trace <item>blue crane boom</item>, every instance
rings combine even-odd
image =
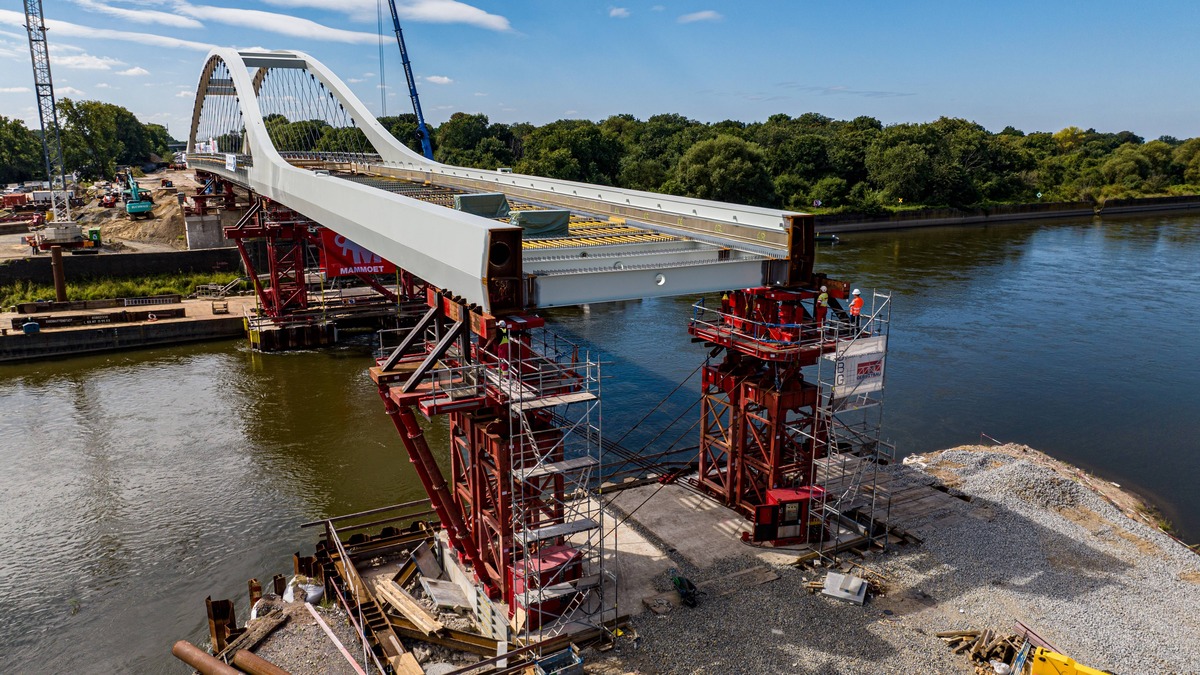
[[[398,16],[395,0],[388,0],[395,33],[401,56],[404,70],[416,118],[424,156],[428,159],[433,160],[433,153],[428,132],[423,115],[410,62],[402,33],[401,25]]]

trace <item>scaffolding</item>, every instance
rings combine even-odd
[[[823,278],[818,288],[758,288],[724,293],[719,310],[700,301],[695,306],[689,332],[713,348],[703,369],[699,458],[696,487],[751,520],[755,527],[749,538],[756,542],[799,543],[824,554],[853,545],[886,544],[886,519],[891,503],[878,478],[878,467],[893,460],[895,448],[881,440],[884,368],[891,318],[891,297],[875,290],[856,316],[825,292],[828,285],[837,298],[851,299],[848,284]],[[711,359],[722,350],[726,353],[719,363]]]
[[[500,370],[489,370],[489,378],[509,403],[508,434],[514,449],[508,487],[512,498],[512,624],[514,641],[527,644],[569,632],[602,627],[605,616],[604,581],[616,581],[610,570],[604,570],[604,512],[591,487],[601,473],[602,439],[600,365],[585,349],[544,328],[513,335],[505,356],[498,359]]]
[[[834,347],[824,353],[809,370],[818,390],[818,412],[814,438],[824,445],[826,451],[813,455],[812,482],[821,488],[810,513],[825,535],[813,547],[825,556],[851,546],[872,545],[885,549],[887,541],[886,522],[890,514],[890,494],[879,482],[879,467],[891,463],[895,456],[895,447],[882,439],[885,368],[891,321],[891,295],[874,289],[860,317],[831,313],[819,327],[822,342]],[[809,429],[797,428],[796,433],[807,436]]]
[[[474,571],[459,578],[473,578],[475,618],[485,634],[524,645],[600,627],[616,616],[614,575],[605,568],[605,514],[591,489],[601,471],[601,422],[600,365],[587,350],[546,329],[537,317],[511,317],[504,323],[487,318],[477,333],[465,328],[465,322],[444,315],[441,299],[414,329],[380,333],[379,368],[372,370],[384,396],[399,408],[415,408],[428,417],[445,413],[448,419],[450,470],[447,482],[436,476],[425,485],[448,530],[445,542]],[[410,425],[404,436],[411,446],[414,430]],[[409,453],[429,450],[414,446]],[[447,485],[439,495],[438,481]]]

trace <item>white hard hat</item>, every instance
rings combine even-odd
[[[827,287],[823,285],[819,288],[822,292],[826,292],[827,291]]]
[[[853,295],[861,295],[861,293],[859,289],[854,289],[852,292]]]
[[[497,323],[497,327],[503,329],[507,327],[507,323],[503,320],[499,320]]]

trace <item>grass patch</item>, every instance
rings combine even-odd
[[[1173,524],[1169,519],[1167,519],[1157,507],[1152,505],[1143,504],[1138,506],[1138,511],[1152,521],[1156,527],[1168,534],[1177,536],[1177,532]]]
[[[116,279],[112,278],[78,279],[67,283],[67,297],[73,301],[174,294],[187,295],[192,294],[198,284],[226,284],[241,275],[231,272],[213,272],[133,277]],[[55,296],[53,285],[42,285],[22,280],[8,284],[0,285],[0,307],[7,307],[15,304],[40,300],[53,300]]]

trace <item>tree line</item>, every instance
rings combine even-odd
[[[1182,140],[1166,136],[1148,142],[1132,132],[1105,133],[1071,126],[1059,131],[1025,133],[1010,126],[995,134],[968,120],[944,117],[932,122],[885,125],[870,116],[838,121],[817,113],[773,115],[764,122],[746,123],[730,120],[709,124],[674,114],[657,115],[643,121],[629,115],[615,115],[597,123],[587,120],[560,120],[541,126],[492,124],[484,114],[457,113],[431,132],[436,160],[486,169],[508,166],[521,173],[746,204],[802,210],[875,212],[921,206],[979,207],[994,204],[1048,201],[1098,201],[1111,198],[1200,193],[1200,138]],[[415,120],[409,115],[381,119],[390,132],[414,149],[419,149]]]
[[[121,106],[98,101],[77,101],[67,98],[57,102],[65,167],[68,172],[75,171],[83,178],[100,179],[113,177],[117,165],[138,165],[150,162],[152,154],[169,162],[172,155],[167,145],[174,142],[165,126],[157,124],[142,124],[133,113]],[[21,182],[46,178],[40,131],[27,128],[23,121],[0,116],[0,183]]]
[[[800,210],[877,212],[920,206],[970,207],[1044,201],[1100,201],[1111,198],[1200,193],[1200,137],[1184,140],[1166,136],[1150,141],[1129,131],[1107,133],[1071,126],[1056,132],[1023,132],[1010,126],[996,133],[968,120],[944,117],[931,122],[886,125],[869,116],[839,121],[817,113],[774,115],[762,122],[701,122],[676,114],[655,115],[645,120],[618,114],[599,122],[567,118],[543,125],[491,123],[485,114],[458,113],[429,130],[437,161],[484,169],[508,167],[519,173],[761,206]],[[109,177],[115,165],[144,163],[152,152],[165,158],[170,137],[161,125],[140,123],[130,111],[109,103],[64,99],[60,107],[67,167],[89,177]],[[357,128],[335,128],[320,120],[291,120],[272,114],[264,121],[276,146],[283,151],[370,152],[365,138]],[[41,176],[40,139],[19,121],[0,117],[0,181],[9,182]],[[415,115],[406,114],[378,119],[393,136],[420,152]],[[242,130],[234,130],[219,139],[221,151],[238,151]]]

